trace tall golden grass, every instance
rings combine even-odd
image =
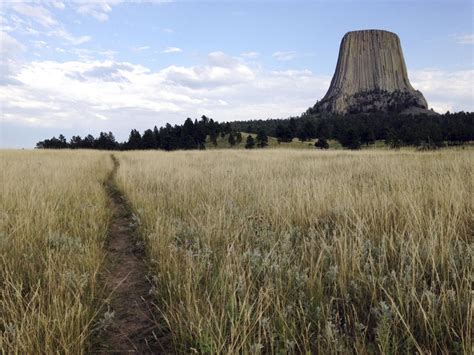
[[[2,353],[33,354],[82,353],[86,351],[94,320],[101,302],[95,298],[102,287],[97,282],[97,274],[103,259],[103,245],[110,217],[107,197],[102,184],[113,167],[109,154],[97,152],[37,151],[0,151],[1,164],[0,227],[0,348]]]
[[[473,312],[472,306],[474,209],[474,156],[471,150],[422,153],[375,151],[368,152],[228,151],[205,152],[128,152],[119,154],[118,184],[133,206],[152,261],[154,288],[159,311],[167,325],[176,349],[183,352],[195,351],[205,353],[313,352],[326,353],[439,353],[443,352],[468,353],[472,352]]]

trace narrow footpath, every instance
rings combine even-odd
[[[151,286],[147,279],[147,269],[146,257],[141,240],[136,232],[136,225],[124,196],[116,189],[115,178],[119,163],[115,156],[110,155],[115,165],[105,186],[110,197],[110,205],[113,212],[112,222],[110,226],[108,239],[105,246],[106,252],[105,269],[102,273],[102,281],[109,296],[107,307],[108,320],[105,329],[101,331],[93,348],[93,353],[124,354],[133,353],[144,354],[169,353],[163,347],[157,326],[158,322],[153,316],[152,307],[152,302],[149,292]]]

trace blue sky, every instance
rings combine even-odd
[[[102,130],[113,131],[119,140],[125,140],[133,127],[140,130],[167,123],[180,123],[187,117],[199,117],[206,114],[220,121],[243,119],[277,118],[298,115],[323,96],[327,89],[336,64],[340,40],[346,31],[373,28],[395,31],[400,37],[412,85],[424,93],[430,106],[439,112],[464,110],[474,111],[473,83],[474,79],[474,55],[473,6],[471,1],[231,1],[209,2],[187,1],[165,2],[80,1],[70,2],[52,0],[41,2],[8,2],[1,5],[1,72],[0,85],[1,123],[0,147],[32,147],[38,140],[62,133],[69,137],[73,134],[97,134]]]

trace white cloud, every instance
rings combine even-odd
[[[57,24],[57,22],[49,11],[49,10],[44,7],[40,6],[32,6],[25,3],[13,3],[13,8],[16,12],[20,14],[28,17],[32,19],[36,22],[45,27],[51,27]]]
[[[11,8],[19,15],[10,14],[7,26],[10,32],[17,31],[26,34],[35,36],[44,35],[51,37],[56,37],[65,41],[64,44],[73,45],[79,45],[91,40],[91,37],[86,35],[76,36],[67,31],[63,25],[56,20],[51,12],[46,7],[37,5],[31,5],[19,2],[11,4]],[[59,1],[50,1],[49,3],[54,7],[61,9],[66,5]],[[42,26],[39,27],[34,25],[34,21]]]
[[[19,59],[25,51],[26,47],[18,41],[7,32],[0,31],[0,71],[1,75],[0,80],[0,85],[11,84],[17,84],[18,82],[14,77],[18,65]]]
[[[36,61],[24,64],[11,76],[19,85],[0,85],[1,120],[13,124],[34,127],[52,127],[57,130],[68,129],[96,133],[100,130],[113,130],[119,139],[125,139],[131,128],[143,129],[167,123],[181,123],[185,117],[200,117],[203,113],[220,121],[273,118],[282,118],[302,113],[324,95],[329,85],[331,77],[326,75],[316,75],[309,70],[294,70],[274,71],[266,70],[259,64],[253,64],[221,52],[211,52],[205,64],[190,66],[171,66],[155,71],[141,65],[111,60],[83,59],[65,62],[47,61]],[[473,111],[474,99],[472,94],[473,70],[451,72],[434,70],[410,71],[410,77],[415,88],[423,92],[430,105],[440,112],[465,110]]]
[[[468,34],[464,35],[459,35],[455,36],[455,39],[457,43],[462,44],[474,44],[474,34]]]
[[[79,14],[93,17],[99,21],[103,22],[108,20],[108,13],[112,10],[112,6],[119,4],[122,1],[118,0],[98,0],[94,1],[80,2],[76,10]]]
[[[162,28],[162,31],[166,33],[170,34],[174,33],[174,30],[170,28]]]
[[[261,53],[253,51],[248,51],[250,52],[245,52],[241,53],[241,57],[249,59],[254,59],[259,57]]]
[[[136,51],[141,51],[148,50],[152,47],[148,46],[142,46],[138,47],[134,47],[133,50]]]
[[[221,121],[226,120],[277,117],[285,117],[301,113],[321,96],[329,83],[329,77],[318,77],[309,71],[266,71],[220,52],[209,53],[207,64],[192,66],[170,66],[157,71],[152,71],[144,66],[110,60],[86,60],[65,62],[39,61],[26,64],[15,77],[22,85],[0,87],[0,102],[3,107],[3,120],[17,124],[60,128],[81,127],[92,132],[114,128],[119,136],[133,128],[147,128],[155,124],[180,123],[186,116],[197,117],[205,113]],[[106,126],[104,118],[108,120]]]
[[[65,4],[61,1],[58,1],[52,0],[51,3],[55,8],[60,9],[61,9],[61,10],[65,8]]]
[[[91,40],[91,36],[75,36],[70,33],[64,29],[62,28],[58,28],[56,29],[51,31],[47,33],[48,36],[52,36],[60,38],[66,41],[66,44],[79,45],[87,42]]]
[[[292,51],[277,51],[272,54],[272,56],[276,59],[280,61],[288,61],[294,59],[296,56],[296,52]]]
[[[179,53],[183,51],[181,48],[175,47],[167,47],[166,49],[161,52],[162,53]]]
[[[423,93],[428,102],[429,106],[438,112],[443,113],[447,110],[454,111],[474,111],[474,95],[472,83],[474,82],[474,70],[469,70],[455,71],[451,72],[438,69],[427,69],[423,70],[410,71],[409,75],[412,85]]]

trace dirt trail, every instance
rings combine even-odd
[[[151,286],[146,277],[148,271],[145,254],[141,240],[136,233],[136,225],[126,201],[115,185],[115,177],[119,164],[116,158],[112,155],[114,168],[105,187],[110,197],[113,217],[106,246],[106,255],[105,270],[102,275],[109,298],[109,314],[113,314],[108,326],[100,334],[93,349],[93,353],[104,353],[121,354],[126,353],[152,354],[168,352],[163,347],[152,311],[152,302],[149,295],[149,291]]]

